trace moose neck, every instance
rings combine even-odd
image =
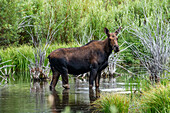
[[[112,47],[111,47],[109,38],[106,38],[103,42],[104,50],[108,57],[109,57],[109,56],[112,52]]]

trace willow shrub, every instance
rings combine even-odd
[[[170,25],[166,17],[167,17],[168,14],[167,13],[163,13],[163,8],[161,7],[157,7],[157,9],[155,5],[155,10],[150,14],[153,16],[148,16],[148,14],[147,10],[144,10],[144,16],[145,21],[140,27],[134,23],[132,22],[130,29],[129,27],[129,32],[131,33],[139,39],[140,45],[135,44],[132,46],[132,50],[133,50],[135,54],[147,70],[152,76],[154,80],[157,80],[158,77],[162,77],[162,74],[164,74],[166,78],[168,76],[167,72],[170,72],[169,64],[170,60],[169,61],[170,53],[170,40],[169,29]],[[168,13],[168,8],[167,11]]]

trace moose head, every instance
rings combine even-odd
[[[119,52],[119,46],[117,40],[118,42],[118,37],[117,36],[121,29],[121,27],[118,28],[120,29],[118,29],[113,33],[109,33],[109,30],[106,28],[104,28],[104,31],[107,36],[109,40],[110,45],[114,51],[115,53]]]

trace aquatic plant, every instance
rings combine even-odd
[[[101,97],[92,104],[92,107],[95,109],[94,112],[98,112],[109,113],[113,113],[112,109],[113,110],[116,111],[120,113],[127,113],[129,108],[130,103],[130,99],[125,95],[117,94],[110,93],[112,94],[105,94],[101,95]]]

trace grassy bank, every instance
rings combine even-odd
[[[137,113],[135,112],[141,113],[145,112],[150,113],[169,113],[170,111],[170,86],[169,84],[165,85],[160,84],[156,86],[150,86],[148,90],[143,92],[140,95],[135,93],[131,99],[131,95],[127,96],[129,95],[113,94],[105,94],[100,97],[102,98],[100,98],[93,103],[93,106],[96,110],[96,112],[113,113],[129,113],[127,112],[134,113],[132,112]]]

